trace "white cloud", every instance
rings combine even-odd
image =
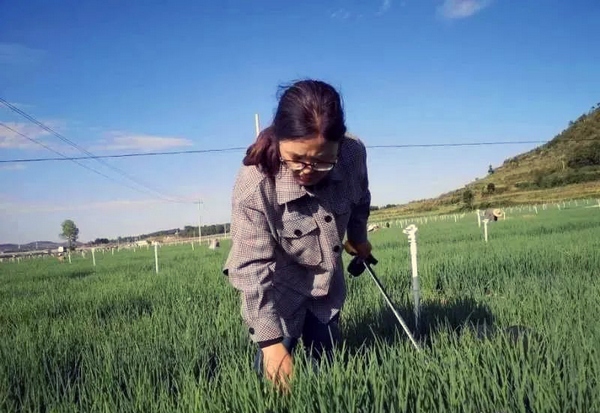
[[[443,4],[439,5],[437,10],[438,14],[447,19],[458,19],[470,17],[479,12],[490,5],[492,1],[490,0],[444,0]]]
[[[385,13],[390,9],[392,4],[392,0],[383,0],[383,1],[377,13],[377,15],[381,15]]]
[[[89,149],[92,150],[105,150],[109,151],[114,150],[127,150],[146,151],[161,150],[179,147],[192,146],[193,144],[190,140],[183,138],[158,136],[139,134],[128,134],[121,132],[112,132],[109,137],[103,140],[100,144]]]
[[[21,163],[10,164],[6,163],[8,164],[0,164],[0,171],[15,171],[27,169],[25,165]]]
[[[23,65],[24,64],[34,64],[41,60],[45,53],[44,51],[27,47],[16,43],[0,43],[0,63],[5,64]]]
[[[33,124],[29,123],[3,122],[1,123],[5,125],[11,129],[0,126],[0,149],[23,149],[42,148],[42,147],[20,135],[21,134],[37,140],[50,134],[46,131]]]
[[[363,18],[363,14],[357,11],[357,7],[342,7],[330,13],[330,17],[333,19],[345,20],[350,19],[359,20]],[[379,4],[377,11],[373,12],[373,15],[380,16],[386,13],[391,9],[393,0],[378,0],[374,2]]]
[[[351,12],[343,8],[340,8],[332,13],[330,17],[336,19],[340,19],[345,20],[352,16]]]

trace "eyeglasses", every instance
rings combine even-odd
[[[310,167],[312,170],[320,172],[330,171],[336,165],[337,161],[333,162],[318,161],[316,162],[307,162],[292,160],[288,160],[281,158],[281,162],[285,163],[290,170],[298,172],[303,170],[307,167]]]

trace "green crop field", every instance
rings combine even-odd
[[[583,412],[600,410],[600,209],[582,206],[559,210],[554,206],[537,214],[526,210],[510,212],[506,220],[489,224],[489,243],[485,243],[475,215],[417,224],[418,259],[424,329],[428,336],[417,353],[366,272],[358,278],[347,277],[348,297],[341,321],[345,342],[336,354],[335,364],[312,371],[298,352],[292,393],[280,396],[254,374],[251,366],[255,350],[240,319],[238,295],[220,271],[230,245],[226,240],[218,250],[180,245],[159,247],[159,273],[155,274],[154,249],[97,253],[95,268],[90,255],[74,255],[71,264],[49,258],[0,263],[0,412],[8,412],[326,412]],[[370,234],[379,263],[374,269],[408,325],[413,326],[409,243],[401,228],[392,226]],[[485,323],[493,335],[473,326]]]

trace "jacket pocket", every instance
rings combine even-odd
[[[290,318],[303,306],[310,295],[312,284],[307,276],[307,269],[298,264],[289,264],[275,269],[273,278],[272,291],[275,309],[280,316],[284,318]]]
[[[304,216],[300,218],[288,219],[283,220],[280,236],[280,243],[284,251],[296,262],[304,265],[313,266],[317,266],[323,261],[323,257],[320,240],[320,230],[314,218],[310,216]]]

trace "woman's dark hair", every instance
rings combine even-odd
[[[248,147],[243,163],[245,166],[256,165],[269,177],[273,177],[278,173],[280,166],[279,141],[299,139],[314,135],[320,135],[327,141],[337,142],[342,140],[346,133],[346,129],[341,98],[337,91],[330,85],[322,81],[314,80],[301,80],[287,87],[280,87],[279,94],[279,104],[272,124],[261,132],[254,143]]]

